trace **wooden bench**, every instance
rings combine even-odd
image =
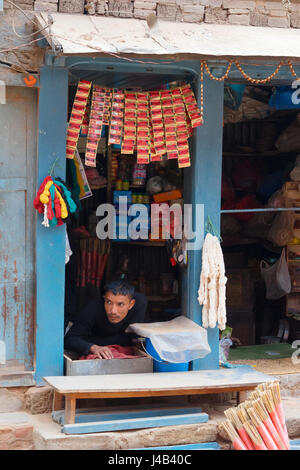
[[[238,400],[242,401],[246,392],[254,389],[261,383],[274,380],[273,378],[246,366],[238,368],[182,372],[125,374],[81,376],[66,376],[44,377],[45,381],[54,389],[54,396],[53,411],[63,408],[62,402],[65,397],[64,426],[63,431],[71,433],[86,432],[101,432],[105,430],[135,429],[160,425],[151,419],[138,420],[130,423],[128,419],[118,424],[118,420],[113,424],[103,423],[95,421],[89,426],[85,423],[75,424],[76,404],[76,399],[107,398],[124,398],[191,395],[210,394],[229,392],[238,392]],[[176,425],[181,418],[180,424],[186,424],[181,417],[178,421],[178,417],[172,421]],[[198,418],[189,413],[189,422]],[[164,422],[170,423],[170,419]]]

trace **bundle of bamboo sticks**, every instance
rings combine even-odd
[[[237,450],[290,450],[290,445],[281,398],[279,382],[274,381],[269,383],[264,383],[258,386],[250,395],[248,399],[237,407],[227,409],[225,412],[226,420],[221,425],[234,445],[232,446]]]

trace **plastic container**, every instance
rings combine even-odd
[[[189,363],[188,362],[184,363],[173,363],[167,362],[162,360],[156,351],[152,344],[151,340],[148,338],[146,338],[146,343],[145,348],[147,352],[153,359],[153,372],[171,372],[188,371],[189,367]]]

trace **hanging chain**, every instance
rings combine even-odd
[[[278,74],[282,66],[287,65],[289,68],[292,75],[295,79],[300,80],[300,77],[298,78],[291,60],[287,60],[287,63],[281,61],[273,72],[267,77],[263,79],[256,79],[249,76],[243,69],[240,64],[237,60],[229,61],[226,71],[222,77],[215,77],[212,73],[209,68],[206,60],[201,60],[200,79],[200,112],[203,120],[204,110],[204,101],[203,97],[204,91],[203,92],[204,84],[203,86],[204,74],[204,68],[211,79],[215,81],[223,81],[227,79],[233,62],[241,74],[244,78],[246,80],[252,84],[265,84],[271,82],[274,77]],[[283,2],[288,4],[288,6],[290,5],[289,1],[282,0]]]
[[[223,81],[227,79],[233,62],[243,77],[248,81],[253,84],[264,84],[269,82],[276,76],[283,65],[288,65],[290,69],[292,76],[298,79],[297,75],[294,69],[292,62],[288,59],[287,64],[285,64],[282,60],[278,65],[272,74],[267,77],[263,79],[256,79],[248,75],[243,69],[240,64],[237,60],[233,61],[229,61],[227,69],[225,73],[222,77],[215,77],[210,70],[206,61],[207,60],[201,60],[201,69],[203,74],[203,64],[206,71],[212,80],[217,81]]]
[[[290,69],[291,73],[293,76],[294,77],[298,80],[300,79],[300,77],[298,77],[294,69],[292,62],[289,60],[288,59],[287,63]]]
[[[214,77],[209,68],[206,61],[204,60],[200,62],[203,62],[205,67],[206,71],[210,77],[212,79],[216,81],[222,81],[228,78],[229,73],[232,65],[232,61],[229,61],[229,64],[227,69],[225,73],[222,77]]]
[[[270,82],[278,73],[280,69],[283,64],[283,62],[280,62],[278,66],[276,68],[274,72],[264,79],[255,79],[246,74],[244,70],[242,68],[238,61],[235,61],[234,63],[244,78],[254,84],[262,84]]]
[[[200,114],[202,118],[202,122],[203,121],[204,109],[204,82],[203,84],[204,78],[204,61],[201,61],[200,76]]]

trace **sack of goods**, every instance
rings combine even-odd
[[[288,267],[286,260],[285,254],[285,250],[283,248],[280,258],[273,265],[269,265],[266,261],[262,260],[260,266],[261,274],[266,286],[266,299],[278,299],[290,293],[291,291],[291,280]]]
[[[179,363],[188,362],[205,357],[211,350],[207,338],[207,331],[203,328],[191,320],[183,316],[179,316],[170,321],[149,323],[137,323],[129,325],[125,332],[132,332],[142,337],[149,338],[156,351],[162,360],[173,363]]]

